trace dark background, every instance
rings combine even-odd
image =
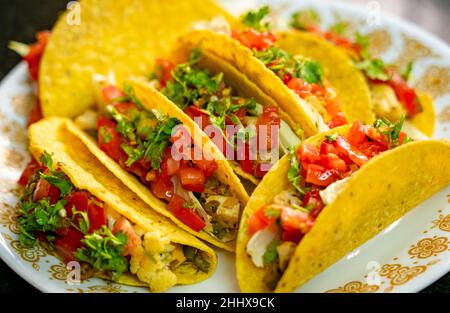
[[[21,60],[18,56],[7,49],[8,40],[14,40],[27,43],[34,41],[34,35],[38,30],[50,29],[59,12],[65,9],[67,0],[18,0],[12,1],[0,0],[0,80]],[[448,18],[450,14],[450,0],[383,0],[379,2],[383,11],[402,16],[413,21],[446,41],[450,43],[450,36]],[[4,262],[0,260],[0,292],[39,292],[13,272]],[[450,273],[423,291],[425,292],[445,292],[450,293]],[[365,4],[367,0],[350,0],[349,2]]]

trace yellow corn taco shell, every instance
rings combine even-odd
[[[242,209],[245,206],[249,197],[245,189],[227,161],[220,151],[214,144],[187,115],[169,100],[155,89],[145,83],[136,80],[130,82],[137,97],[142,103],[145,108],[149,110],[156,110],[168,114],[169,116],[178,118],[190,134],[196,144],[204,149],[217,163],[218,167],[215,173],[220,181],[230,187],[232,194],[240,201]],[[156,198],[148,188],[132,175],[123,170],[120,165],[104,153],[93,139],[81,130],[71,121],[67,121],[66,124],[69,131],[83,142],[92,154],[96,156],[100,162],[147,204],[157,212],[162,215],[170,219],[182,229],[216,246],[229,251],[235,251],[235,241],[224,243],[212,237],[204,231],[196,232],[183,223],[178,220],[172,213],[168,211],[164,202]]]
[[[420,203],[450,183],[450,141],[427,140],[409,143],[384,153],[372,159],[351,177],[334,201],[323,209],[310,232],[305,235],[297,247],[286,270],[277,285],[275,292],[291,292],[364,243]],[[270,292],[263,281],[265,270],[254,266],[251,259],[246,252],[246,246],[249,239],[247,228],[248,218],[265,204],[271,203],[276,195],[290,186],[287,176],[290,165],[288,157],[283,157],[279,162],[264,178],[261,184],[256,188],[245,209],[241,221],[236,252],[237,279],[242,292]],[[311,144],[323,142],[326,134],[338,132],[344,134],[350,126],[342,126],[332,131],[315,136],[305,142]]]
[[[198,271],[194,266],[180,266],[173,270],[176,277],[176,284],[192,284],[207,279],[214,272],[217,261],[215,252],[209,247],[198,239],[182,230],[167,218],[150,209],[147,204],[138,197],[123,183],[104,167],[77,136],[66,127],[71,121],[63,118],[50,117],[32,125],[29,130],[30,150],[36,159],[40,158],[44,151],[52,155],[53,160],[70,179],[76,188],[86,190],[103,201],[110,207],[147,232],[159,234],[161,238],[168,238],[170,242],[193,247],[202,251],[210,265],[208,273]],[[136,276],[126,275],[120,278],[118,282],[133,285],[146,285],[138,280]]]
[[[372,124],[375,118],[372,107],[370,91],[364,75],[355,67],[353,62],[349,55],[334,45],[311,33],[296,31],[288,32],[277,33],[278,38],[277,43],[278,46],[289,53],[296,54],[319,61],[324,68],[325,76],[335,89],[341,102],[341,108],[349,123],[359,120],[367,124]]]
[[[232,65],[234,71],[246,77],[245,81],[253,82],[260,92],[270,98],[291,118],[293,123],[300,126],[307,137],[311,136],[328,129],[320,115],[314,107],[304,100],[299,97],[291,90],[270,70],[259,60],[253,56],[252,51],[227,35],[217,33],[207,30],[197,30],[188,33],[180,37],[178,44],[185,49],[189,49],[200,48],[205,55],[215,56],[225,62]],[[242,91],[246,88],[241,88],[236,91]]]
[[[138,75],[148,75],[157,57],[166,57],[179,34],[191,29],[193,23],[219,16],[223,17],[231,24],[235,23],[232,17],[211,0],[101,0],[83,0],[76,4],[72,4],[66,12],[61,16],[53,29],[40,66],[40,97],[44,116],[54,115],[68,117],[75,117],[83,112],[94,103],[94,94],[91,87],[92,77],[95,73],[105,75],[111,72],[115,73],[118,85],[131,74]]]

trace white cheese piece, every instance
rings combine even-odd
[[[264,262],[263,257],[266,251],[268,246],[273,240],[277,234],[275,227],[269,227],[256,232],[250,239],[247,244],[246,251],[250,256],[255,266],[260,268],[264,268]]]
[[[329,205],[330,203],[334,201],[338,194],[341,192],[349,178],[349,177],[342,179],[335,182],[331,184],[325,189],[319,192],[322,199],[325,205]]]

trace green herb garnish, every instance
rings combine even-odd
[[[96,269],[100,271],[106,270],[111,271],[113,275],[113,279],[116,279],[122,275],[128,268],[128,261],[122,254],[128,240],[127,235],[121,232],[114,235],[106,226],[103,226],[91,234],[84,237],[81,241],[85,246],[77,250],[74,255],[77,260],[91,264]]]
[[[250,11],[242,16],[241,19],[242,23],[247,27],[252,28],[256,30],[261,32],[270,30],[269,29],[269,25],[270,26],[268,22],[262,24],[262,20],[269,14],[270,10],[268,6],[264,6],[257,10],[251,11]]]

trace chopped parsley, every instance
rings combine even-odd
[[[361,61],[356,63],[356,67],[364,72],[369,79],[384,81],[388,81],[390,78],[386,70],[386,66],[382,60],[380,59],[364,59]]]
[[[32,192],[28,194],[26,192],[21,200],[18,211],[19,215],[17,219],[18,227],[20,231],[19,238],[20,244],[25,247],[31,247],[37,242],[36,233],[39,232],[47,233],[55,231],[68,225],[61,213],[64,209],[66,202],[65,200],[60,200],[54,204],[50,204],[49,199],[43,199],[36,202],[32,201]],[[47,235],[48,239],[53,239],[48,236]]]
[[[241,19],[242,22],[246,27],[255,29],[256,30],[261,32],[270,30],[269,29],[269,24],[268,22],[262,23],[263,19],[269,14],[270,10],[268,6],[264,6],[257,10],[251,11],[250,11],[242,16]]]
[[[317,25],[320,21],[320,17],[319,15],[315,10],[311,9],[306,9],[308,10],[303,10],[295,12],[291,17],[290,26],[296,29],[301,30],[306,30],[310,27]]]
[[[263,256],[264,267],[278,260],[279,255],[276,249],[280,242],[279,240],[273,240],[267,247],[266,251]]]
[[[336,141],[336,140],[338,136],[338,134],[336,133],[332,133],[334,134],[326,135],[325,136],[327,140],[327,141],[331,142]]]
[[[407,65],[403,73],[402,72],[402,76],[407,82],[411,80],[412,72],[413,68],[413,64],[414,64],[411,60]]]
[[[157,119],[153,113],[142,110],[133,110],[132,114],[125,115],[120,113],[113,107],[111,111],[113,119],[117,122],[116,130],[124,137],[128,139],[126,143],[122,144],[121,147],[125,152],[129,158],[125,161],[125,166],[131,166],[136,162],[142,158],[151,163],[153,169],[160,169],[163,153],[166,147],[170,145],[170,138],[172,134],[172,130],[176,125],[180,123],[178,119],[164,116]]]
[[[114,235],[106,226],[104,226],[90,234],[85,236],[81,241],[85,246],[77,250],[74,255],[78,260],[92,265],[96,269],[101,271],[104,270],[111,271],[113,275],[113,279],[120,277],[128,268],[128,261],[122,254],[128,240],[127,235],[121,232]]]
[[[104,126],[102,126],[101,128],[100,126],[99,132],[101,136],[104,143],[109,143],[112,139],[112,135],[108,132]]]
[[[289,152],[290,167],[287,174],[287,177],[289,181],[296,190],[301,194],[305,194],[305,190],[302,189],[301,184],[300,184],[303,178],[302,179],[301,170],[301,165],[298,160],[295,154],[296,149],[292,148]]]
[[[378,129],[380,133],[385,135],[388,137],[388,141],[389,147],[395,147],[401,144],[399,142],[402,127],[405,119],[403,116],[400,120],[394,123],[384,118],[378,119],[374,122],[374,127]],[[406,135],[402,140],[401,145],[413,141],[413,139]]]
[[[265,50],[259,51],[254,50],[254,56],[260,60],[271,70],[282,79],[285,74],[288,74],[296,78],[300,78],[306,82],[311,84],[312,83],[322,84],[324,72],[320,63],[312,60],[299,58],[292,55],[275,46],[272,46]]]
[[[202,257],[201,252],[197,249],[193,247],[185,245],[183,247],[183,252],[187,260],[191,262],[196,266],[202,271],[206,273],[208,272],[210,268],[210,264]]]
[[[347,28],[347,24],[346,23],[342,21],[338,21],[330,27],[330,31],[338,35],[343,35],[345,32]]]
[[[71,193],[73,187],[72,183],[68,180],[66,176],[63,172],[55,170],[51,156],[46,152],[44,151],[43,155],[42,155],[40,160],[43,165],[48,168],[49,174],[44,174],[43,172],[39,172],[40,177],[56,187],[60,190],[60,196],[61,198]]]
[[[161,90],[162,93],[179,107],[183,109],[189,105],[195,103],[201,99],[207,97],[203,101],[207,101],[211,96],[219,91],[219,87],[223,81],[223,73],[219,73],[213,76],[207,69],[198,69],[193,66],[200,60],[201,53],[199,49],[194,49],[188,61],[188,62],[177,65],[172,72],[173,80],[168,80],[166,87]]]

